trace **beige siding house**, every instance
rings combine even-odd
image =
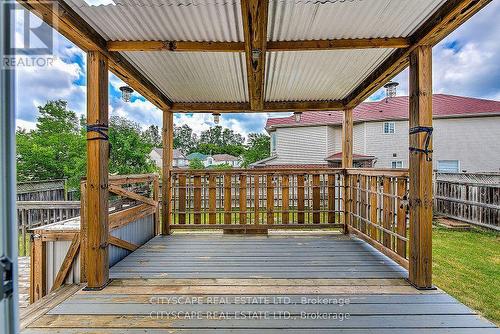
[[[495,101],[439,94],[435,94],[433,102],[434,125],[433,142],[433,162],[435,170],[448,171],[487,172],[500,171],[500,101]],[[296,122],[293,117],[269,118],[265,129],[271,134],[271,157],[251,165],[256,168],[281,166],[286,167],[328,166],[327,158],[341,152],[341,128],[342,116],[340,112],[325,112],[303,113],[300,122]],[[395,97],[381,101],[363,103],[353,111],[354,121],[354,154],[360,157],[374,157],[373,166],[379,168],[407,168],[409,159],[408,129],[408,97]]]

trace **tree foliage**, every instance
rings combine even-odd
[[[189,126],[185,124],[180,127],[174,127],[174,135],[173,142],[174,148],[179,149],[188,154],[194,152],[198,143],[197,135],[193,133],[193,130]]]
[[[248,137],[247,147],[243,154],[243,160],[242,167],[247,168],[250,164],[266,158],[270,156],[270,137],[265,134],[255,133],[251,133]]]
[[[235,156],[241,156],[245,150],[244,143],[245,139],[242,135],[237,133],[230,129],[219,126],[216,126],[202,132],[201,133],[199,138],[188,125],[174,128],[174,148],[180,149],[187,154],[197,152],[208,155],[219,154],[229,154]]]
[[[60,100],[46,102],[45,106],[39,107],[39,115],[35,129],[30,131],[18,129],[16,133],[17,145],[17,172],[19,181],[41,180],[48,179],[67,179],[69,188],[79,189],[80,180],[86,173],[86,142],[85,119],[76,117],[76,113],[67,108],[67,102]],[[116,116],[111,118],[109,129],[109,138],[112,149],[111,150],[109,168],[110,173],[121,174],[153,172],[155,168],[148,156],[153,146],[149,139],[150,134],[143,133],[138,124]]]
[[[204,169],[205,167],[203,163],[200,159],[196,158],[193,158],[189,163],[189,169]]]
[[[19,181],[67,178],[70,186],[78,187],[81,176],[85,175],[86,165],[86,141],[75,113],[67,108],[67,102],[60,100],[48,102],[37,109],[40,115],[37,120],[36,129],[30,131],[18,130],[16,134],[17,144],[17,172]]]

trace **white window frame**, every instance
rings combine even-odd
[[[276,152],[276,144],[277,140],[276,135],[276,131],[272,131],[270,135],[270,145],[271,153]]]
[[[460,160],[456,159],[440,159],[442,160],[437,160],[436,166],[436,170],[439,172],[441,172],[446,173],[447,171],[440,170],[439,167],[439,163],[441,162],[445,162],[456,161],[457,163],[457,169],[456,173],[458,173],[461,171],[461,164]],[[454,173],[456,172],[448,172],[450,173]]]
[[[383,134],[388,134],[386,135],[395,134],[395,122],[384,122],[383,125]],[[388,126],[388,130],[390,130],[390,125],[392,125],[392,132],[386,132],[386,123]]]
[[[400,169],[404,168],[404,164],[403,160],[394,160],[392,161],[391,162],[391,169]],[[401,163],[401,167],[397,167],[398,162],[399,163]],[[394,164],[396,164],[396,167],[394,167]]]

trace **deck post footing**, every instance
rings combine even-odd
[[[82,289],[82,291],[100,291],[102,290],[111,283],[112,279],[108,279],[108,280],[103,286],[99,287],[89,287],[87,286]]]
[[[412,286],[418,290],[423,291],[428,291],[437,290],[437,287],[433,285],[429,287],[421,287],[416,285],[411,281],[407,278],[405,278],[405,281],[409,283]]]

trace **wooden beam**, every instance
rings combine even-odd
[[[302,111],[311,111],[334,110],[343,110],[345,107],[341,101],[286,101],[282,102],[264,102],[264,111],[269,112],[279,112]]]
[[[324,111],[343,110],[345,107],[341,101],[285,101],[281,102],[264,102],[264,106],[262,110],[252,110],[249,103],[241,102],[237,103],[229,102],[221,102],[183,103],[174,103],[170,110],[177,113],[204,113],[208,112],[227,113],[269,112],[282,112],[305,111]]]
[[[182,52],[245,52],[245,44],[242,42],[216,42],[178,41],[107,41],[107,47],[109,51],[129,51],[127,52],[136,51],[159,51]]]
[[[160,109],[169,108],[172,103],[165,94],[158,89],[127,60],[117,52],[112,52],[108,51],[106,40],[82,18],[63,0],[46,1],[42,0],[16,0],[22,5],[33,13],[42,18],[42,20],[51,26],[79,47],[86,52],[93,51],[98,51],[105,55],[109,60],[109,69],[131,87]]]
[[[346,109],[343,114],[342,131],[342,168],[352,168],[353,164],[353,118],[352,109]]]
[[[162,235],[168,235],[171,233],[170,228],[172,216],[172,177],[173,147],[173,132],[174,128],[173,113],[164,109],[163,114],[162,145],[163,145],[162,152],[162,226]]]
[[[292,41],[267,41],[267,51],[304,51],[309,50],[313,51],[326,50],[361,49],[374,48],[405,48],[410,46],[410,41],[405,38],[362,38],[358,39],[342,39],[320,40]],[[186,41],[108,41],[107,44],[108,51],[125,51],[130,52],[139,51],[143,52],[148,51],[189,52],[245,52],[245,44],[244,42]]]
[[[86,200],[87,208],[86,212],[87,220],[87,242],[86,257],[87,279],[88,287],[92,289],[103,288],[109,281],[109,264],[107,240],[108,236],[108,175],[109,143],[104,136],[96,131],[87,132],[87,196]],[[101,131],[107,132],[108,120],[108,58],[98,51],[89,51],[87,55],[87,121],[89,125],[101,125]]]
[[[219,102],[221,103],[213,102],[190,103],[192,102],[185,103],[179,102],[173,104],[170,110],[177,113],[188,112],[186,113],[201,112],[207,112],[230,113],[237,113],[250,111],[250,103],[240,102],[236,103],[232,102]]]
[[[64,282],[73,263],[77,255],[80,248],[80,233],[75,233],[69,248],[59,270],[52,286],[51,291],[58,289]]]
[[[409,177],[410,187],[409,191],[410,217],[409,281],[418,288],[432,288],[432,208],[433,204],[432,193],[432,166],[431,155],[416,151],[410,151],[409,162]],[[410,58],[409,95],[409,125],[410,129],[418,127],[432,127],[432,46],[420,46],[413,51]],[[410,135],[409,142],[411,148],[425,149],[427,132],[419,132]],[[429,143],[428,149],[432,150],[432,139]]]
[[[250,106],[252,110],[262,110],[264,106],[264,84],[265,70],[266,50],[267,36],[268,14],[268,0],[242,0],[241,5],[244,37],[248,87]]]
[[[354,108],[386,83],[392,78],[406,68],[410,54],[413,50],[422,45],[435,45],[452,32],[490,2],[492,0],[448,0],[412,34],[409,38],[411,45],[406,48],[398,49],[349,94],[344,102],[349,107]]]
[[[410,46],[409,40],[405,38],[368,38],[364,39],[344,39],[322,40],[292,41],[269,41],[267,44],[267,51],[304,51],[309,50],[313,51],[326,50],[363,49],[374,48],[404,48]]]

